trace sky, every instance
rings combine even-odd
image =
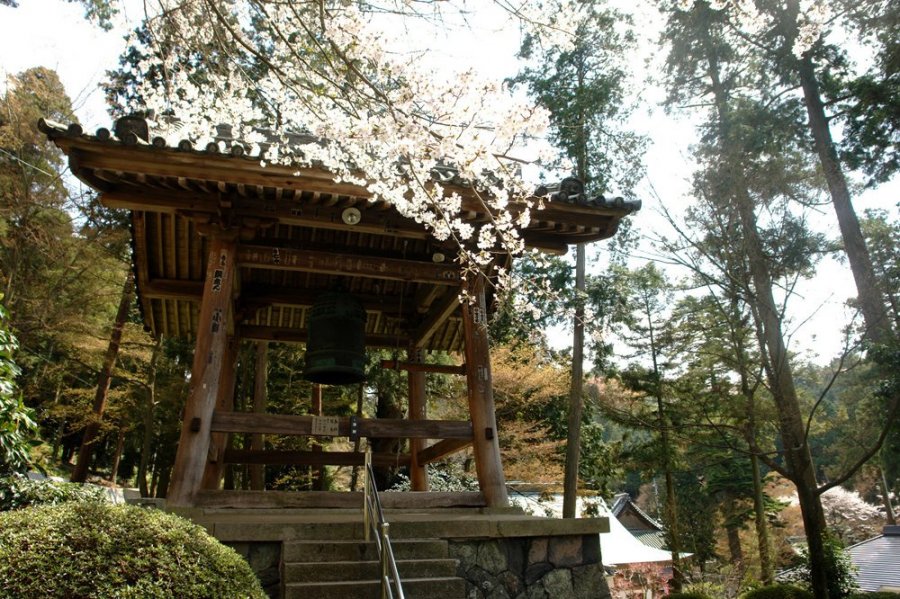
[[[105,32],[84,20],[81,6],[56,0],[21,0],[19,8],[0,6],[0,86],[7,76],[37,65],[55,68],[74,103],[79,120],[88,132],[111,125],[99,86],[106,71],[116,66],[128,22],[136,23],[142,14],[143,2],[126,0],[114,31]],[[635,129],[650,136],[651,144],[646,155],[647,175],[635,191],[645,206],[633,219],[644,241],[631,260],[636,267],[651,259],[666,259],[653,248],[650,240],[673,233],[662,214],[662,207],[677,211],[689,204],[689,179],[693,168],[689,148],[696,138],[692,121],[665,113],[659,106],[664,96],[659,88],[649,84],[639,91],[639,104],[631,123]],[[856,292],[847,265],[828,258],[819,265],[817,277],[798,286],[799,301],[789,303],[787,330],[791,349],[818,363],[826,362],[842,350],[841,326],[851,315],[844,302]],[[408,38],[410,47],[431,47],[422,60],[438,69],[474,67],[485,77],[505,78],[517,72],[514,56],[520,39],[516,28],[506,26],[506,17],[500,12],[487,12],[451,27],[443,38],[424,38],[422,31],[404,30],[397,33]],[[654,46],[660,18],[648,7],[635,9],[641,43],[631,62],[635,73],[644,73],[662,58]],[[885,208],[897,216],[897,205],[900,200],[900,177],[874,190],[855,195],[854,202],[859,215],[867,208]],[[817,229],[834,238],[838,235],[832,208],[827,204],[810,216]],[[560,348],[569,344],[570,334],[562,327],[550,332],[551,341]],[[600,267],[603,261],[602,254],[595,267]]]

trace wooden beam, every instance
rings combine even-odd
[[[438,286],[420,286],[415,295],[415,300],[416,311],[421,314],[427,313],[429,309],[438,296],[443,292],[443,288]]]
[[[215,410],[219,412],[234,411],[234,396],[236,377],[236,365],[239,346],[238,338],[230,337],[228,341],[222,372],[219,382],[219,386]],[[224,474],[224,453],[231,441],[231,435],[226,433],[211,433],[208,454],[208,459],[201,484],[203,489],[217,489]]]
[[[200,489],[209,450],[212,417],[218,396],[219,384],[225,374],[227,349],[227,328],[235,269],[236,244],[233,239],[217,236],[210,240],[205,282],[199,317],[199,323],[189,393],[184,412],[184,419],[173,470],[171,483],[167,496],[167,505],[189,507],[193,504],[194,496]]]
[[[203,282],[199,281],[168,279],[152,279],[141,285],[140,292],[141,297],[149,299],[166,299],[188,301],[195,301],[199,302],[202,297],[203,287]]]
[[[420,451],[417,455],[418,463],[424,465],[437,461],[448,455],[458,452],[472,445],[471,440],[459,439],[445,439]]]
[[[416,421],[388,419],[357,419],[358,436],[373,438],[472,439],[472,424],[467,421],[425,420]],[[212,415],[211,430],[221,432],[274,434],[283,435],[313,436],[312,431],[313,416],[258,414],[243,412],[221,413],[217,412]],[[351,418],[339,418],[338,436],[349,437],[351,433]]]
[[[407,362],[392,360],[381,360],[381,368],[388,369],[402,370],[412,372],[447,374],[460,375],[465,375],[467,371],[464,364],[459,366],[451,365],[428,364],[415,362]]]
[[[360,466],[364,464],[365,454],[356,452],[339,452],[280,450],[246,450],[230,449],[225,452],[224,459],[226,463],[261,465],[290,465],[309,466],[320,468],[328,465],[337,466]],[[382,467],[397,466],[406,466],[411,462],[408,454],[379,453],[372,456],[373,465]]]
[[[474,299],[474,303],[462,302],[466,362],[468,373],[467,378],[468,400],[473,429],[473,442],[476,467],[480,487],[489,507],[508,507],[508,498],[501,461],[492,386],[487,315],[485,296],[486,277],[481,272],[467,280],[469,297]]]
[[[252,245],[242,245],[238,251],[238,262],[240,266],[265,269],[297,271],[340,275],[361,276],[371,278],[456,286],[460,279],[460,270],[453,264],[443,265],[430,262],[366,256],[353,254]]]
[[[133,239],[135,256],[144,256],[144,259],[137,259],[135,264],[136,276],[136,286],[138,293],[138,297],[146,323],[149,325],[151,331],[157,332],[156,324],[151,303],[148,298],[144,298],[142,293],[143,287],[150,279],[147,262],[146,215],[142,212],[133,212],[132,217]]]
[[[255,325],[241,325],[239,328],[242,339],[258,340],[288,343],[307,343],[307,334],[306,330],[283,327],[271,327]],[[401,343],[408,342],[408,335],[397,335],[365,334],[365,347],[386,348],[394,348]]]
[[[284,305],[294,307],[311,307],[324,290],[302,289],[253,283],[245,286],[248,288],[242,290],[240,299],[242,304],[267,306],[274,305]],[[200,302],[203,285],[201,281],[156,278],[143,285],[140,291],[143,298],[152,299],[167,299]],[[353,293],[367,312],[380,312],[397,313],[400,296],[380,296]]]
[[[268,342],[258,341],[255,345],[255,364],[254,379],[253,412],[257,414],[266,414],[267,398],[268,352]],[[265,490],[265,464],[254,464],[249,467],[250,490]],[[264,447],[264,436],[260,434],[252,434],[250,438],[250,451],[262,451]],[[226,452],[225,461],[229,461]]]
[[[426,382],[424,370],[409,370],[407,374],[408,382],[408,418],[412,423],[427,420]],[[427,472],[425,466],[417,461],[418,454],[424,447],[424,439],[409,439],[411,459],[409,466],[411,491],[428,491],[428,486]],[[408,351],[409,364],[415,363],[421,365],[422,359],[422,352],[412,345]]]
[[[363,217],[357,225],[345,225],[341,218],[342,208],[307,204],[292,200],[256,200],[249,198],[233,198],[231,214],[239,219],[264,216],[275,219],[283,224],[332,230],[350,230],[354,232],[414,239],[429,239],[429,233],[425,228],[403,218],[394,210],[387,211],[361,208]],[[101,203],[106,207],[175,214],[214,215],[221,209],[215,195],[180,191],[174,190],[166,193],[147,190],[135,190],[116,188],[101,194]]]
[[[202,491],[197,499],[197,505],[206,508],[299,508],[358,509],[363,501],[363,494],[359,492],[331,492],[309,491],[301,492],[279,491]],[[465,507],[483,507],[487,504],[481,492],[403,492],[379,494],[384,509],[415,509],[420,510],[434,508]],[[361,520],[358,526],[362,527]]]
[[[323,406],[322,385],[313,383],[311,391],[311,401],[309,414],[315,417],[319,417],[323,416]],[[319,464],[316,468],[313,477],[313,483],[315,490],[324,491],[325,475],[324,464]],[[311,440],[313,452],[320,453],[324,450],[319,442],[315,439]]]
[[[452,289],[436,302],[412,335],[411,343],[420,348],[440,327],[458,309],[460,304],[457,289]]]

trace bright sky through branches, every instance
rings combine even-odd
[[[18,8],[0,7],[0,74],[13,74],[38,64],[56,69],[78,109],[78,116],[87,131],[110,124],[105,111],[103,95],[96,87],[107,69],[114,68],[123,46],[123,23],[108,34],[84,21],[81,6],[53,0],[27,0]],[[639,90],[640,103],[632,121],[637,131],[649,134],[653,142],[646,157],[648,174],[634,194],[643,200],[645,208],[635,219],[634,226],[646,239],[671,232],[658,212],[661,203],[676,212],[690,201],[686,196],[692,165],[688,146],[695,139],[692,123],[665,115],[659,106],[663,94],[651,84]],[[445,31],[436,37],[433,32],[414,28],[398,28],[395,48],[430,49],[418,59],[439,70],[451,66],[455,72],[471,66],[483,77],[498,80],[516,73],[518,67],[514,56],[519,44],[519,30],[497,7],[461,17],[448,14]],[[819,268],[820,275],[797,290],[802,299],[793,302],[790,327],[802,326],[793,337],[794,350],[815,350],[823,361],[840,351],[840,324],[848,321],[848,312],[842,304],[854,291],[846,266],[826,258]],[[654,46],[660,19],[651,5],[623,3],[623,8],[635,10],[642,50],[633,58],[633,70],[639,77],[652,72],[662,58]],[[900,185],[896,179],[878,189],[858,195],[855,201],[858,213],[871,206],[896,211]],[[816,227],[835,238],[836,229],[829,205],[813,214]],[[142,3],[130,2],[124,5],[123,16],[133,26],[143,14]],[[641,259],[656,255],[647,243],[639,253]]]

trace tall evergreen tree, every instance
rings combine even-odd
[[[534,36],[526,37],[519,56],[530,62],[515,79],[514,83],[524,85],[533,96],[549,110],[552,124],[552,140],[572,166],[573,175],[583,183],[588,194],[596,195],[616,185],[630,193],[641,172],[640,161],[643,141],[639,136],[622,130],[621,125],[628,114],[624,101],[628,91],[624,54],[633,43],[631,33],[620,33],[625,17],[600,0],[587,3],[570,48],[542,47]],[[580,243],[576,248],[572,362],[563,517],[575,517],[583,412],[583,374],[586,289],[585,247]]]
[[[765,184],[770,180],[756,175],[790,147],[784,118],[793,108],[790,103],[775,103],[779,110],[744,92],[759,83],[751,59],[731,35],[726,13],[699,1],[688,10],[669,7],[667,35],[671,45],[668,62],[671,99],[689,98],[709,100],[711,106],[709,126],[704,133],[711,152],[706,170],[712,175],[707,193],[714,207],[737,225],[751,283],[747,298],[756,319],[761,354],[764,358],[766,375],[777,411],[783,463],[775,464],[796,486],[809,549],[813,590],[818,599],[828,598],[832,564],[826,557],[826,529],[819,488],[783,331],[783,314],[773,292],[780,266],[772,261],[759,225],[759,212],[773,196]]]

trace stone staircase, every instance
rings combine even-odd
[[[301,540],[285,541],[282,550],[282,586],[284,599],[377,599],[381,597],[380,566],[374,542],[351,540]],[[465,597],[465,581],[457,576],[457,560],[448,558],[448,541],[437,539],[391,539],[405,595],[408,599],[461,599]]]

